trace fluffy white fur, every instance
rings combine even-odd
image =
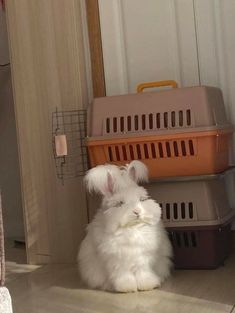
[[[86,177],[86,182],[89,190],[95,190],[103,195],[102,206],[98,211],[94,219],[88,226],[88,231],[86,236],[81,245],[78,257],[79,267],[82,278],[89,287],[119,292],[133,292],[139,290],[150,290],[159,286],[170,274],[172,250],[168,237],[164,229],[161,219],[161,208],[155,201],[149,198],[146,190],[142,187],[138,186],[136,182],[147,180],[147,169],[145,165],[139,161],[134,161],[122,168],[112,165],[97,166],[89,171]]]

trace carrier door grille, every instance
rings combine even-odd
[[[112,135],[125,133],[132,132],[138,132],[156,130],[161,130],[175,128],[181,128],[192,127],[194,123],[193,124],[192,117],[192,112],[190,108],[186,110],[172,111],[143,114],[117,116],[105,118],[103,133],[105,135]]]
[[[197,220],[196,205],[192,202],[176,202],[172,203],[162,203],[163,220],[167,222],[171,221],[178,222],[176,221],[184,222],[188,221]]]
[[[170,240],[171,241],[174,248],[197,248],[198,244],[198,242],[197,233],[194,231],[171,231],[173,232],[169,232],[169,236]]]
[[[117,145],[113,144],[105,147],[107,160],[109,162],[125,161],[153,159],[164,158],[191,157],[197,154],[197,145],[195,139],[188,139],[186,140],[159,141],[156,142],[140,143],[137,144],[135,143],[123,145]]]

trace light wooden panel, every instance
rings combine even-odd
[[[74,179],[62,185],[56,178],[51,143],[51,114],[56,108],[65,110],[82,108],[87,105],[87,92],[81,23],[80,8],[79,0],[42,0],[38,1],[24,0],[7,0],[8,27],[12,68],[20,160],[23,197],[28,257],[30,263],[61,262],[74,262],[78,246],[84,234],[84,230],[87,219],[86,201],[81,179]]]

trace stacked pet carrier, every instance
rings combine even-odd
[[[95,99],[89,109],[88,114],[88,134],[87,143],[90,161],[92,166],[107,163],[123,165],[135,159],[140,160],[148,166],[151,182],[148,186],[149,192],[162,206],[163,220],[168,231],[174,248],[175,264],[177,268],[213,268],[222,263],[229,251],[231,240],[231,222],[234,214],[229,205],[225,187],[225,176],[222,172],[228,170],[228,163],[230,139],[234,130],[227,120],[221,91],[217,88],[207,87],[176,88],[154,92],[140,92],[149,87],[170,85],[174,87],[178,87],[174,81],[168,81],[158,84],[143,84],[138,87],[139,93],[119,96],[115,96]]]

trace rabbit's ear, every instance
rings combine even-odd
[[[112,175],[109,171],[105,165],[100,165],[88,171],[84,179],[88,190],[90,192],[94,191],[103,195],[105,195],[108,193],[113,193],[114,189],[114,180]]]
[[[136,183],[143,182],[148,182],[148,170],[146,165],[140,161],[134,160],[127,166],[127,170],[130,178],[136,182]]]
[[[106,188],[106,192],[111,193],[113,193],[114,189],[114,181],[112,176],[109,171],[107,174],[107,181]]]

